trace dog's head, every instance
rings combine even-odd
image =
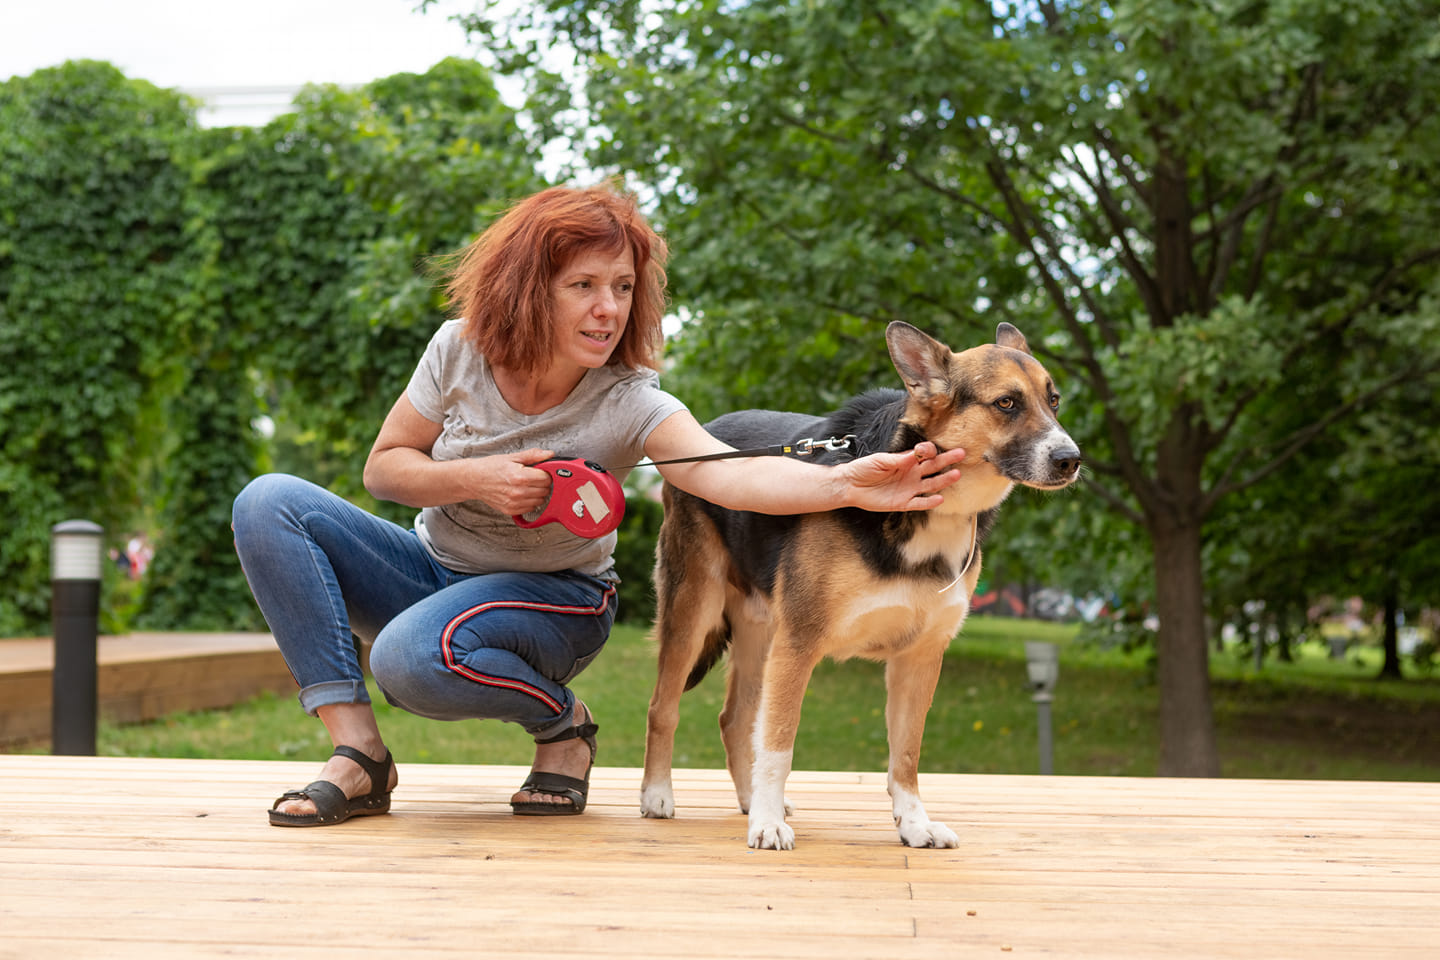
[[[999,323],[995,342],[956,353],[911,325],[899,321],[890,323],[886,335],[891,357],[909,395],[901,431],[928,439],[942,449],[963,448],[968,452],[961,471],[981,480],[991,470],[1001,499],[1014,482],[1039,489],[1059,489],[1072,483],[1079,475],[1082,454],[1056,417],[1060,397],[1048,373],[1032,355],[1024,336],[1012,324]]]

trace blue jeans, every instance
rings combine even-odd
[[[577,572],[469,574],[452,571],[432,559],[414,531],[374,516],[318,486],[290,475],[272,474],[254,479],[236,498],[232,514],[236,548],[251,590],[300,689],[299,702],[309,714],[328,704],[370,702],[354,637],[373,642],[369,665],[379,687],[391,704],[419,715],[442,720],[494,718],[519,724],[539,740],[561,732],[573,723],[574,694],[566,687],[604,648],[616,611],[615,584]]]

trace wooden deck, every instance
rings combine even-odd
[[[168,713],[225,707],[267,691],[292,695],[297,688],[270,633],[200,633],[141,632],[119,636],[100,636],[97,643],[98,716],[117,724],[152,720]],[[0,747],[50,738],[53,641],[48,638],[0,639]]]
[[[597,768],[590,809],[581,818],[514,818],[505,801],[524,775],[519,767],[404,764],[392,814],[318,829],[272,829],[263,812],[282,789],[311,779],[313,764],[0,755],[0,958],[278,956],[314,949],[334,957],[831,958],[992,957],[1165,958],[1431,958],[1440,950],[1440,784],[924,775],[921,782],[931,813],[958,830],[957,850],[910,850],[898,845],[881,775],[797,772],[790,783],[796,851],[750,851],[724,771],[681,771],[677,776],[678,820],[650,822],[637,816],[638,770]]]

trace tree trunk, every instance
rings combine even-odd
[[[1298,606],[1287,601],[1281,601],[1276,612],[1277,644],[1277,661],[1285,663],[1294,663],[1293,646],[1294,638],[1303,632],[1305,620],[1303,603]],[[1300,627],[1295,627],[1298,621]]]
[[[1403,680],[1403,675],[1398,647],[1398,628],[1399,610],[1398,583],[1392,574],[1387,578],[1384,591],[1383,638],[1384,662],[1377,679],[1386,680]]]
[[[1153,531],[1157,613],[1159,621],[1160,753],[1158,773],[1162,776],[1213,777],[1220,773],[1208,671],[1208,647],[1205,636],[1200,531],[1198,524],[1157,524]]]

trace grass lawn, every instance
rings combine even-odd
[[[1037,770],[1036,711],[1026,686],[1023,640],[1047,640],[1061,644],[1061,671],[1053,709],[1056,773],[1072,775],[1154,775],[1158,750],[1157,693],[1146,657],[1075,644],[1072,626],[976,616],[949,650],[927,725],[921,769],[940,772],[1025,773]],[[1302,648],[1295,664],[1268,663],[1258,675],[1245,659],[1227,653],[1213,656],[1215,710],[1224,775],[1234,777],[1405,780],[1440,779],[1440,678],[1377,683],[1378,650],[1353,651],[1345,661],[1330,661],[1318,646]],[[98,750],[103,755],[324,760],[330,744],[319,722],[303,715],[293,697],[265,696],[229,709],[171,716],[151,723],[120,727],[101,725]],[[860,660],[819,666],[806,695],[796,748],[795,769],[884,770],[887,762],[882,665]],[[573,685],[601,722],[600,764],[642,766],[647,705],[654,677],[654,651],[640,628],[617,626],[605,653]],[[529,738],[514,725],[471,721],[444,723],[418,718],[385,705],[372,686],[382,730],[399,761],[528,764],[533,750]],[[681,767],[723,767],[717,720],[724,688],[723,666],[683,698],[675,761]]]

